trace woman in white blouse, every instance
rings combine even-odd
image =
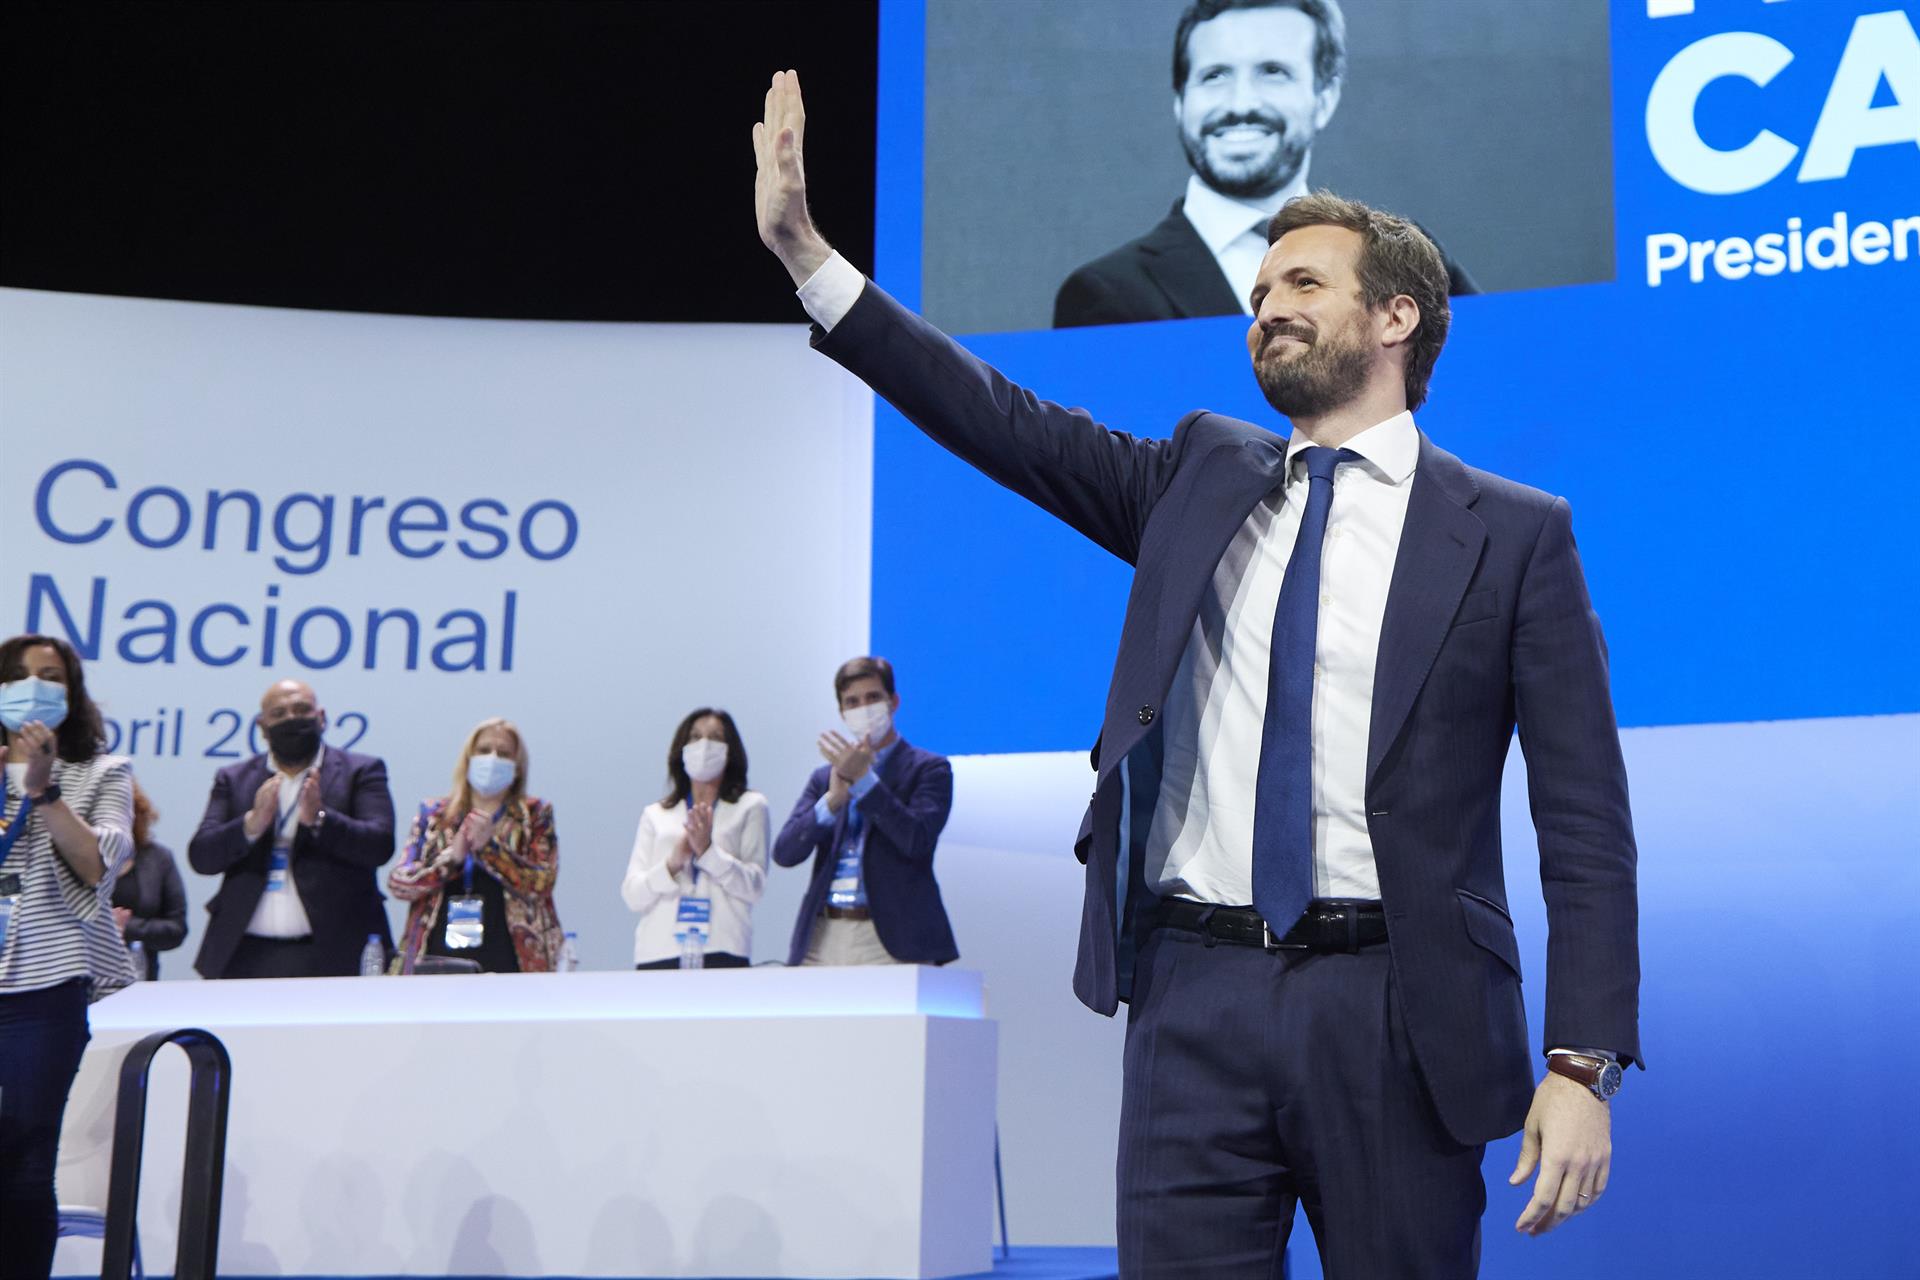
[[[686,716],[675,731],[668,754],[669,793],[642,814],[622,889],[624,901],[641,917],[636,929],[634,957],[637,970],[681,967],[683,959],[715,968],[747,966],[751,952],[751,911],[764,890],[769,842],[769,812],[765,796],[747,789],[747,756],[732,717],[722,709],[700,708]]]

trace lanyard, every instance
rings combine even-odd
[[[32,799],[23,793],[19,810],[4,832],[0,834],[0,863],[4,863],[9,856],[14,845],[26,828],[27,820],[33,805]],[[0,808],[4,807],[4,796],[8,791],[0,780]]]

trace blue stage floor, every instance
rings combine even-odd
[[[999,1262],[991,1272],[981,1273],[965,1280],[1117,1280],[1116,1250],[1109,1248],[1049,1247],[1015,1247],[1006,1261]]]

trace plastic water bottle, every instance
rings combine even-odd
[[[134,981],[145,981],[148,977],[148,965],[145,947],[141,941],[135,940],[128,945],[129,956],[132,966]]]
[[[386,964],[385,949],[378,934],[370,934],[360,956],[359,969],[359,977],[384,976]]]
[[[562,947],[560,953],[558,968],[561,973],[573,973],[578,971],[580,964],[577,942],[577,932],[567,931],[564,935]]]
[[[705,935],[703,931],[698,929],[689,929],[680,936],[681,947],[679,967],[684,970],[696,970],[704,968]]]

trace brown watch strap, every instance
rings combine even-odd
[[[1583,1054],[1558,1053],[1548,1056],[1548,1070],[1566,1077],[1591,1090],[1598,1086],[1608,1064],[1605,1059]]]

